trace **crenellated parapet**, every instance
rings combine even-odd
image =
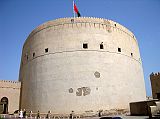
[[[154,73],[153,72],[150,74],[150,78],[152,90],[152,95],[154,99],[156,99],[160,98],[160,72]]]
[[[154,73],[152,72],[150,75],[150,79],[160,79],[160,72]]]
[[[135,37],[133,33],[125,27],[116,22],[115,22],[111,20],[101,18],[89,17],[77,17],[75,18],[71,17],[69,18],[61,18],[54,20],[49,21],[39,26],[31,32],[27,39],[25,43],[26,44],[30,38],[40,31],[44,29],[46,29],[52,27],[57,30],[58,29],[75,28],[84,28],[88,27],[93,28],[97,28],[105,30],[110,33],[115,31],[118,32],[122,32],[128,35],[133,38],[137,42]]]
[[[20,89],[21,85],[21,82],[15,81],[4,80],[0,80],[0,88],[7,88]]]

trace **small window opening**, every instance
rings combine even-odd
[[[94,22],[94,26],[95,28],[95,24]]]
[[[83,48],[86,49],[88,48],[88,43],[83,43]]]
[[[74,19],[71,19],[71,23],[74,23]]]
[[[131,53],[132,58],[133,57],[133,53]]]
[[[33,57],[35,57],[35,51],[33,54]]]
[[[26,56],[28,61],[29,58],[28,55]]]
[[[116,24],[114,24],[115,26],[116,28]]]
[[[100,49],[104,49],[103,45],[103,41],[100,45]]]
[[[48,48],[46,48],[45,51],[46,54],[48,52]]]
[[[121,48],[118,48],[118,52],[121,52]]]

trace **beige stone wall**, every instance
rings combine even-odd
[[[14,81],[0,80],[0,101],[3,97],[7,97],[8,99],[8,112],[10,113],[14,113],[14,111],[19,109],[19,103],[20,93],[20,89],[21,83],[19,82]]]
[[[21,80],[22,84],[21,107],[36,112],[38,109],[42,112],[46,112],[50,110],[55,113],[69,113],[73,110],[77,113],[82,113],[91,110],[95,112],[101,109],[105,110],[114,109],[129,109],[129,102],[136,101],[145,100],[146,95],[145,92],[142,64],[137,41],[135,37],[131,32],[121,25],[110,20],[95,18],[76,18],[73,23],[71,18],[64,18],[44,23],[34,30],[32,32],[27,39],[23,48],[19,80]],[[83,49],[83,43],[88,43],[88,49]],[[103,43],[104,49],[100,49],[100,44]],[[48,48],[48,52],[44,53],[46,48]],[[121,48],[121,52],[118,52],[118,48]]]
[[[152,89],[152,93],[153,99],[157,99],[157,93],[160,93],[160,73],[159,72],[157,73],[152,73],[150,76],[151,85]]]

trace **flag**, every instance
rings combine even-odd
[[[78,17],[81,17],[81,14],[79,12],[77,7],[75,3],[74,4],[74,10]]]

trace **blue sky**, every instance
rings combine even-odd
[[[5,80],[17,80],[18,78],[20,63],[22,47],[24,42],[31,31],[39,25],[47,21],[57,19],[55,18],[71,17],[73,16],[72,5],[72,0],[0,0],[0,79]],[[143,64],[145,82],[146,86],[147,95],[151,95],[149,76],[151,72],[156,72],[160,71],[160,10],[160,0],[75,0],[76,3],[82,16],[91,17],[99,17],[112,20],[117,22],[121,24],[126,27],[134,33],[138,41]]]

